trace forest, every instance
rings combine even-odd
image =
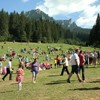
[[[95,46],[100,46],[100,15],[98,14],[97,16],[96,23],[93,27],[90,32],[89,39],[89,44]]]
[[[20,14],[16,12],[15,11],[9,14],[10,13],[6,12],[2,9],[0,12],[0,41],[9,41],[26,42],[39,42],[39,41],[43,43],[60,43],[77,44],[83,44],[83,45],[87,43],[91,44],[95,44],[93,43],[96,42],[96,44],[100,44],[100,34],[99,36],[100,28],[100,19],[99,14],[98,14],[96,23],[91,30],[90,34],[89,34],[85,32],[81,32],[71,31],[68,29],[63,28],[63,27],[54,21],[47,20],[43,20],[41,17],[39,20],[33,19],[31,19],[25,16],[24,12],[21,12]],[[96,37],[96,41],[95,39]]]

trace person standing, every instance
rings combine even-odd
[[[55,69],[57,65],[57,61],[55,57],[54,59],[54,65]]]
[[[7,75],[9,74],[9,80],[12,80],[12,59],[9,59],[9,61],[6,67],[6,73],[3,77],[2,80],[4,81]]]
[[[0,77],[1,79],[2,71],[2,62],[0,60]]]
[[[36,80],[39,69],[39,64],[37,60],[37,59],[36,57],[32,63],[31,71],[32,73],[32,82],[35,83],[36,83]]]
[[[57,62],[57,67],[60,67],[61,64],[60,63],[61,60],[58,54],[56,58]]]
[[[63,76],[64,71],[66,71],[66,72],[69,76],[68,64],[68,59],[65,54],[64,56],[63,54],[63,57],[62,62],[63,66],[60,76]]]
[[[94,53],[93,63],[94,67],[96,67],[98,55],[96,51],[94,49],[93,55]]]
[[[85,51],[84,54],[85,62],[84,66],[85,64],[86,68],[88,68],[89,62],[89,56],[88,52]]]
[[[18,83],[18,89],[19,91],[22,90],[22,84],[24,73],[23,67],[20,63],[19,66],[19,67],[17,71],[16,70],[17,77],[16,75],[16,80]]]
[[[29,61],[28,57],[26,55],[25,62],[25,68],[26,66]]]
[[[85,58],[83,54],[82,50],[81,49],[79,55],[78,55],[80,60],[79,69],[79,74],[81,69],[82,71],[82,80],[85,81],[85,79],[84,68]]]
[[[77,76],[77,77],[79,81],[79,82],[83,82],[82,81],[80,77],[79,70],[79,62],[80,64],[78,54],[79,50],[77,48],[73,54],[72,54],[71,58],[72,68],[71,72],[68,77],[67,82],[70,83],[70,79],[75,72]]]

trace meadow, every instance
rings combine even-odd
[[[48,46],[51,47],[61,48],[61,51],[57,51],[56,54],[49,54],[49,57],[53,58],[49,61],[52,65],[53,65],[51,69],[39,71],[37,78],[37,80],[35,84],[32,83],[32,78],[31,80],[32,74],[31,76],[31,71],[27,69],[24,69],[25,73],[24,78],[23,87],[21,91],[18,91],[18,85],[16,81],[16,71],[18,67],[18,60],[17,56],[13,59],[12,64],[12,65],[14,69],[13,76],[13,80],[9,81],[7,76],[4,82],[1,77],[0,80],[0,100],[100,100],[100,65],[97,65],[95,68],[93,65],[89,65],[89,67],[85,69],[86,82],[79,83],[77,79],[75,74],[73,75],[71,79],[71,83],[67,83],[67,80],[68,76],[65,72],[63,76],[60,76],[60,75],[62,68],[63,67],[55,68],[54,65],[54,58],[55,58],[57,54],[61,54],[63,50],[65,52],[67,52],[69,48],[80,48],[83,50],[93,51],[95,49],[91,47],[82,47],[73,45],[63,44],[52,44],[44,43],[46,44],[38,43],[20,43],[14,42],[16,43],[8,42],[5,45],[2,41],[0,44],[0,56],[5,55],[3,54],[11,53],[12,50],[16,51],[16,53],[25,57],[27,56],[29,59],[34,60],[30,58],[32,58],[32,55],[25,52],[26,53],[22,53],[19,51],[23,48],[26,48],[27,51],[31,49],[32,48],[40,48],[41,51],[46,51],[47,53],[47,48]],[[45,56],[41,56],[39,53],[39,62],[45,62]],[[3,66],[5,66],[7,62],[10,59],[7,59],[4,63],[3,61]],[[69,66],[69,71],[71,70],[71,66]],[[97,50],[100,48],[94,48]],[[3,49],[2,47],[3,45]]]

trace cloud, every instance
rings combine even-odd
[[[77,25],[80,26],[84,27],[85,28],[90,28],[94,25],[96,21],[97,15],[100,11],[100,5],[98,6],[89,6],[85,9],[84,10],[81,14],[80,16],[76,21]]]
[[[29,0],[22,0],[22,2],[27,3],[25,2],[29,2]]]
[[[76,22],[78,25],[79,26],[81,25],[83,27],[91,27],[95,21],[97,14],[98,13],[100,12],[100,5],[92,5],[98,1],[99,0],[44,0],[44,2],[43,2],[36,7],[36,9],[38,8],[45,12],[46,13],[50,16],[54,17],[55,16],[60,15],[58,16],[63,15],[67,16],[66,17],[70,15],[71,14],[75,13],[80,12],[77,18]],[[91,23],[91,24],[88,23],[92,22]]]

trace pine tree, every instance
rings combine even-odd
[[[7,39],[9,35],[8,26],[9,18],[8,13],[6,13],[2,8],[2,11],[0,13],[0,40],[2,41],[7,40]]]
[[[96,23],[93,27],[90,32],[89,41],[90,45],[100,45],[100,18],[99,13],[96,20]]]
[[[19,23],[19,14],[14,11],[13,13],[10,13],[9,18],[9,28],[10,38],[8,39],[13,40],[17,40],[18,39],[18,35],[19,31],[18,32],[19,27],[18,29]]]

